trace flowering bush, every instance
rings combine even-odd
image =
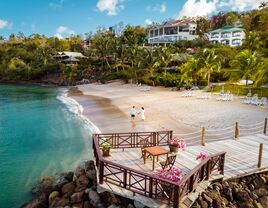
[[[186,143],[185,143],[184,139],[178,136],[176,136],[174,137],[169,139],[168,144],[172,146],[178,146],[176,147],[184,149],[186,147]]]
[[[200,159],[203,160],[207,158],[208,156],[205,152],[201,152],[196,158],[196,160]]]
[[[170,167],[172,168],[170,170],[166,169],[163,170],[163,169],[156,170],[156,175],[161,178],[169,180],[176,182],[179,182],[181,178],[180,177],[180,176],[182,172],[182,170],[178,168],[174,167]]]

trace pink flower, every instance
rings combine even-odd
[[[196,160],[200,159],[203,160],[207,158],[208,156],[205,152],[201,152],[196,158]]]
[[[169,180],[176,182],[180,181],[180,176],[182,172],[182,170],[178,168],[174,167],[173,166],[170,170],[166,169],[162,170],[163,169],[159,170],[161,169],[156,170],[156,173],[155,173],[158,177]]]
[[[174,137],[169,139],[168,142],[169,145],[176,146],[179,148],[185,149],[184,148],[186,147],[186,143],[185,143],[184,139],[178,136],[176,136]]]

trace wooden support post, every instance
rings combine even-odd
[[[153,146],[156,146],[156,132],[153,132]]]
[[[124,169],[124,174],[123,185],[124,183],[123,187],[126,188],[127,186],[127,169]]]
[[[104,164],[101,160],[99,164],[100,165],[99,170],[99,183],[102,184],[103,184],[104,170]]]
[[[180,198],[179,193],[179,186],[175,186],[174,189],[174,197],[173,208],[179,208],[179,201],[180,203],[179,196]]]
[[[267,121],[268,119],[266,117],[265,120],[264,125],[264,129],[263,133],[266,134],[267,126]]]
[[[239,134],[239,125],[237,121],[235,124],[235,136],[236,142],[238,140]]]
[[[202,143],[201,141],[202,146],[205,146],[205,127],[202,127]]]
[[[259,147],[259,151],[258,164],[258,168],[261,168],[262,164],[262,156],[263,148],[263,144],[261,143]]]

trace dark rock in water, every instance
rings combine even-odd
[[[66,196],[64,197],[68,197],[70,196],[74,193],[75,189],[75,187],[76,187],[74,182],[72,182],[65,184],[61,189],[62,195]]]
[[[52,192],[53,191],[59,191],[63,185],[69,182],[65,177],[67,175],[64,173],[60,174],[56,174],[55,176],[51,177],[47,177],[45,178],[33,189],[32,190],[33,193],[38,195],[42,193],[44,193],[48,194]]]
[[[59,198],[60,194],[58,191],[54,191],[51,193],[50,194],[48,198],[49,205],[51,205],[53,201],[57,198]]]
[[[69,181],[71,182],[73,179],[74,172],[73,172],[69,171],[71,172],[66,173],[65,178]]]
[[[70,205],[70,201],[69,198],[56,198],[50,206],[50,208],[55,208],[64,207]]]
[[[82,175],[80,176],[75,180],[76,186],[75,191],[78,192],[82,190],[86,190],[84,189],[88,188],[89,182],[89,180],[86,175]]]
[[[48,204],[46,199],[46,197],[47,199],[46,194],[40,194],[40,195],[32,199],[21,206],[21,208],[47,208],[48,206]]]
[[[203,199],[208,203],[208,206],[211,206],[213,201],[213,199],[211,199],[208,195],[204,193],[203,195]]]
[[[200,200],[199,204],[201,205],[201,208],[208,208],[209,207],[207,202],[203,200]]]
[[[252,202],[248,202],[244,201],[242,202],[238,202],[237,205],[238,208],[254,208],[254,206]]]
[[[87,199],[85,202],[84,200],[83,207],[84,208],[94,208]]]
[[[82,192],[78,192],[71,195],[70,200],[72,204],[73,202],[73,204],[82,202],[85,198],[85,194],[84,191],[80,191]]]

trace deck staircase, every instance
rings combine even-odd
[[[221,181],[223,180],[224,176],[220,174],[215,174],[210,176],[209,180],[206,180],[199,183],[195,191],[189,194],[182,199],[180,204],[179,207],[180,208],[187,208],[191,207],[200,195],[212,184],[216,182]]]

